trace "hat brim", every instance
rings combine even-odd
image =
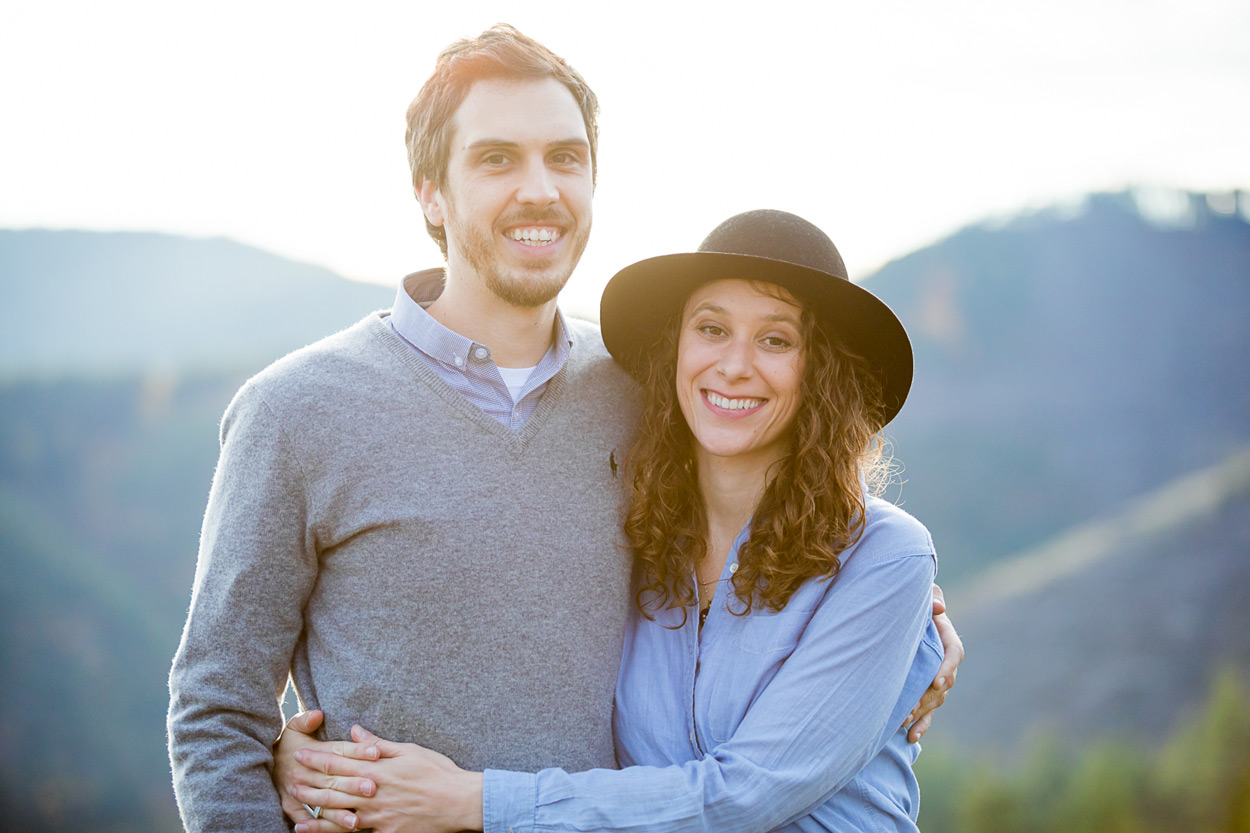
[[[910,341],[903,326],[891,309],[873,294],[845,279],[808,267],[757,256],[712,252],[697,252],[658,256],[640,261],[622,269],[607,283],[601,299],[600,320],[604,342],[611,355],[637,379],[645,369],[646,353],[655,348],[660,331],[672,314],[679,312],[694,289],[707,282],[726,279],[768,282],[785,288],[816,315],[817,324],[829,338],[840,342],[851,352],[864,358],[876,373],[882,387],[884,411],[881,428],[896,416],[908,396],[913,376],[913,356]]]

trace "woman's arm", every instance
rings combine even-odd
[[[878,558],[862,553],[851,559],[815,614],[791,656],[756,699],[733,736],[701,759],[670,767],[635,767],[570,774],[554,768],[534,774],[487,771],[479,784],[440,755],[405,743],[385,746],[382,759],[373,763],[311,752],[300,757],[331,776],[368,779],[377,790],[372,798],[311,788],[300,794],[302,801],[356,807],[360,825],[384,831],[452,831],[462,828],[464,806],[480,800],[482,830],[526,833],[531,830],[676,831],[756,831],[774,829],[814,810],[846,784],[881,750],[932,677],[939,656],[923,668],[911,668],[922,636],[931,618],[931,583],[935,565],[931,553]]]

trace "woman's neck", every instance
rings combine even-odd
[[[698,468],[698,478],[708,526],[709,542],[731,541],[751,518],[767,486],[778,459],[763,460],[757,457],[718,457],[696,449],[695,455]]]

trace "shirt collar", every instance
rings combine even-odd
[[[435,268],[409,274],[400,283],[391,313],[391,323],[394,330],[414,347],[433,359],[464,371],[471,362],[478,363],[492,360],[489,348],[449,329],[432,317],[425,308],[439,297],[445,284],[445,269]],[[553,342],[539,364],[554,359],[556,368],[562,367],[570,351],[571,339],[565,318],[557,307],[553,332]]]

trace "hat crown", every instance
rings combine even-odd
[[[777,210],[761,209],[738,214],[717,226],[700,244],[698,251],[724,253],[758,257],[789,263],[820,271],[844,280],[848,280],[847,272],[841,256],[831,239],[816,226],[796,215]]]

